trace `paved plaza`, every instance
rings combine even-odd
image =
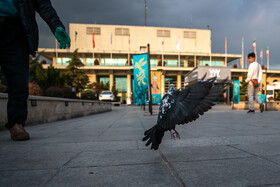
[[[177,129],[181,136],[181,140],[171,140],[169,132],[165,133],[164,138],[159,150],[153,151],[146,147],[142,140],[144,131],[154,125],[157,119],[156,115],[150,116],[147,112],[143,112],[140,107],[133,106],[127,107],[114,107],[112,111],[74,119],[26,127],[31,136],[31,140],[24,142],[14,142],[10,140],[9,131],[0,131],[0,186],[223,186],[227,187],[234,186],[280,186],[280,113],[271,111],[262,113],[248,114],[244,111],[231,110],[230,106],[218,105],[197,120],[187,125],[177,127]]]

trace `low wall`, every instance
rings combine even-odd
[[[66,119],[98,113],[103,112],[111,111],[112,107],[112,103],[98,101],[70,99],[49,97],[33,96],[29,96],[28,101],[28,115],[26,125],[30,125],[49,122]],[[7,123],[7,94],[0,93],[0,129],[4,128],[5,123]]]
[[[276,101],[272,102],[267,102],[265,105],[265,110],[270,111],[280,111],[280,103],[279,101]],[[245,110],[249,110],[249,106],[250,106],[248,101],[240,101],[240,103],[238,104],[233,104],[233,102],[231,102],[232,109]],[[255,110],[259,110],[259,103],[258,105],[255,101],[254,104],[254,106]]]

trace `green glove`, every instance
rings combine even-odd
[[[65,49],[67,44],[67,47],[70,47],[70,38],[68,34],[66,33],[62,27],[57,27],[55,31],[55,36],[57,40],[60,44],[60,49],[63,49],[61,48]]]

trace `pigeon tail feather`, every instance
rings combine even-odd
[[[161,142],[164,135],[164,131],[160,130],[156,124],[155,126],[144,132],[145,137],[141,140],[146,141],[147,141],[146,146],[149,146],[151,143],[151,149],[157,150]]]

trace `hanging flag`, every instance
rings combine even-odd
[[[130,35],[129,33],[129,38],[128,43],[130,46]]]
[[[227,37],[225,37],[225,49],[227,49]]]
[[[253,50],[257,49],[256,48],[256,41],[254,39],[253,44]]]
[[[261,50],[260,53],[260,58],[263,58],[263,50]]]
[[[147,101],[148,95],[148,91],[149,81],[148,62],[148,54],[140,54],[136,55],[133,55],[133,72],[134,76],[133,87],[133,93],[134,103],[135,105],[139,105],[144,103]]]
[[[77,31],[75,31],[75,43],[77,40],[77,35],[78,35]]]
[[[269,48],[267,46],[266,53],[267,58],[269,55]]]
[[[112,31],[111,33],[110,44],[112,44]]]
[[[180,48],[180,37],[178,37],[177,45],[177,49],[179,52]]]
[[[247,55],[245,58],[246,66],[247,68]]]
[[[95,48],[95,44],[94,31],[92,34],[92,38],[93,48]]]
[[[164,45],[164,36],[162,39],[162,45]]]
[[[241,81],[237,80],[235,82],[234,80],[233,89],[233,103],[235,104],[239,104],[240,100],[240,82]]]

